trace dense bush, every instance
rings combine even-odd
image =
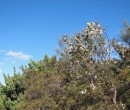
[[[61,39],[59,43],[61,48],[58,51],[60,55],[58,59],[54,56],[50,58],[46,55],[43,60],[37,61],[32,61],[25,67],[21,67],[22,71],[22,75],[15,73],[13,77],[5,76],[5,81],[6,85],[0,85],[0,109],[3,110],[98,110],[124,110],[122,109],[130,110],[130,60],[129,53],[130,55],[129,38],[129,26],[125,24],[125,30],[120,32],[123,39],[127,36],[127,40],[123,40],[124,43],[118,43],[114,38],[111,42],[105,32],[105,29],[97,23],[90,22],[84,30],[73,37],[69,37],[65,34]],[[120,58],[114,59],[111,52],[114,52],[120,56]]]

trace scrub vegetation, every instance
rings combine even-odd
[[[71,37],[66,34],[63,35],[59,41],[59,48],[57,51],[59,57],[53,56],[49,58],[48,55],[45,55],[44,59],[39,61],[32,61],[26,66],[21,66],[22,73],[16,73],[15,68],[14,69],[14,76],[4,75],[5,81],[5,85],[0,84],[0,110],[130,110],[130,26],[124,21],[124,27],[121,31],[120,36],[121,40],[114,39],[110,40],[106,33],[104,28],[98,23],[94,22],[89,22],[85,28],[80,32]],[[120,57],[114,57],[118,55]]]

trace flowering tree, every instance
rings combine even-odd
[[[112,109],[121,109],[125,105],[121,105],[122,103],[119,104],[117,101],[117,88],[119,87],[118,82],[121,82],[115,78],[115,74],[113,70],[112,71],[113,66],[113,62],[114,61],[110,60],[110,55],[112,47],[111,43],[108,38],[104,30],[106,30],[98,23],[92,22],[88,22],[90,23],[87,23],[87,27],[81,32],[77,34],[73,37],[71,38],[69,37],[65,34],[61,40],[61,45],[64,50],[62,54],[63,55],[68,55],[69,61],[69,63],[67,63],[67,71],[66,73],[67,89],[69,89],[69,92],[73,94],[74,98],[76,101],[75,103],[82,100],[83,101],[82,103],[84,107],[84,109],[96,109],[97,105],[101,109],[105,109],[105,107]],[[77,107],[78,103],[74,105]],[[77,94],[81,94],[78,97]],[[86,103],[89,104],[85,106]]]

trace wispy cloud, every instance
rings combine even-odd
[[[8,57],[7,57],[3,59],[3,62],[10,62],[11,64],[15,64],[16,62],[16,60],[12,58]]]
[[[2,60],[6,61],[10,61],[12,59],[8,57],[7,57]]]
[[[22,51],[18,52],[13,51],[9,51],[5,54],[7,55],[21,60],[28,60],[33,56],[23,53]]]

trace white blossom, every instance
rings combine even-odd
[[[74,37],[74,40],[79,43],[80,43],[80,40],[76,37]]]
[[[114,65],[115,64],[118,62],[114,61]]]
[[[95,31],[90,31],[89,35],[91,36],[95,34]]]
[[[91,82],[90,86],[94,91],[96,88],[96,86],[92,83]]]
[[[92,28],[95,24],[94,22],[89,22],[88,24],[87,22],[88,28]]]
[[[99,35],[102,35],[102,31],[103,32],[100,28],[99,33]]]
[[[97,75],[94,76],[96,80],[97,76]]]
[[[86,92],[86,90],[82,91],[80,91],[81,94],[85,94]]]

